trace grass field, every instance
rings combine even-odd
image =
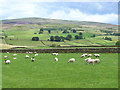
[[[84,61],[85,58],[81,58],[82,53],[59,53],[59,56],[57,56],[59,59],[58,63],[54,61],[54,57],[56,56],[53,56],[49,53],[38,53],[40,54],[36,57],[35,58],[35,62],[31,62],[31,60],[29,59],[25,59],[25,53],[18,53],[16,57],[18,58],[15,60],[11,59],[13,58],[13,53],[11,53],[8,55],[8,59],[11,60],[11,64],[8,65],[4,64],[4,59],[2,58],[3,61],[2,64],[2,87],[5,88],[117,88],[118,86],[118,54],[116,53],[101,53],[100,56],[101,63],[99,64],[96,63],[95,65],[87,65]],[[77,60],[73,63],[67,63],[67,61],[71,58],[75,58]],[[3,57],[8,54],[4,53],[3,52],[2,56]],[[30,55],[31,58],[34,55]]]

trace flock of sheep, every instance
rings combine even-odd
[[[99,59],[96,57],[100,57],[100,54],[94,54],[94,55],[96,58],[97,59],[92,59],[91,56],[92,58],[92,54],[90,54],[84,53],[86,54],[82,54],[81,57],[82,58],[87,57],[84,61],[88,64],[92,63],[94,66],[95,61],[96,63],[100,63],[100,59]],[[38,56],[38,53],[36,52],[25,52],[28,54],[35,54],[33,55],[36,56],[31,58],[32,63],[33,62],[35,61],[35,57]],[[11,61],[6,59],[8,58],[8,56],[4,56],[5,62],[5,64],[7,64],[11,63]],[[75,58],[72,58],[68,60],[68,63],[73,62],[75,62]],[[60,54],[56,53],[52,53],[52,55],[58,56]],[[16,59],[16,55],[18,54],[13,54],[13,59]],[[56,56],[54,60],[57,62],[58,62],[58,58]],[[31,57],[28,55],[25,56],[26,59]],[[9,54],[9,52],[6,53]]]

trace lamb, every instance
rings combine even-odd
[[[5,64],[7,64],[11,63],[10,60],[5,60]]]
[[[52,53],[52,55],[54,55],[58,56],[58,53]]]
[[[35,54],[35,56],[38,56],[38,54]]]
[[[37,52],[34,52],[35,55]]]
[[[88,54],[88,57],[92,57],[92,54]]]
[[[9,52],[6,53],[9,54]]]
[[[16,56],[18,54],[13,54],[13,56]]]
[[[24,57],[29,58],[29,56],[27,55]]]
[[[4,56],[4,59],[7,59],[7,56]]]
[[[55,56],[55,61],[58,62],[58,58],[56,57]]]
[[[99,57],[101,55],[97,54],[94,54],[95,57]]]
[[[75,62],[75,58],[71,58],[68,62],[68,63],[73,62]]]
[[[35,59],[35,58],[33,56],[31,59],[33,63]]]

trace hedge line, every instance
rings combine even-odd
[[[77,49],[4,49],[0,50],[1,53],[11,52],[12,53],[26,53],[28,51],[36,52],[43,53],[51,53],[55,52],[62,53],[119,53],[120,51],[118,48],[77,48],[79,49],[75,48]]]

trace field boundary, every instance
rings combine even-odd
[[[3,53],[9,52],[14,53],[25,53],[31,51],[32,52],[45,53],[51,53],[55,52],[62,53],[120,53],[120,49],[118,48],[83,48],[69,49],[62,49],[64,48],[60,49],[31,49],[26,48],[22,49],[1,49],[0,52]]]

